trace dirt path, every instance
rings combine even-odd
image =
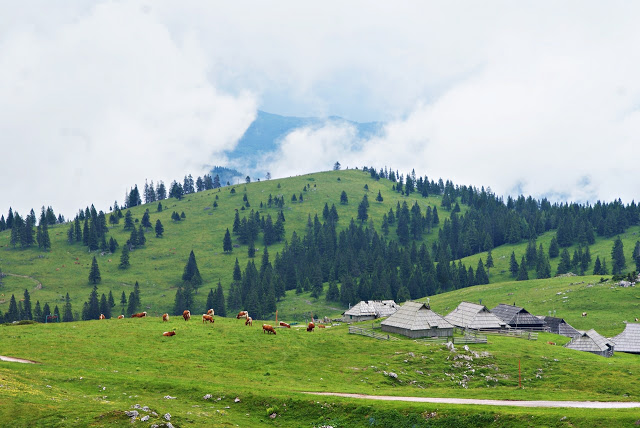
[[[303,392],[306,394],[364,399],[391,401],[421,402],[426,403],[476,405],[503,406],[530,407],[544,407],[549,408],[553,407],[576,408],[607,409],[640,408],[640,402],[625,402],[571,401],[523,401],[480,399],[448,398],[415,397],[397,396],[384,396],[344,393],[316,392]]]
[[[32,277],[24,275],[20,275],[11,273],[4,272],[3,274],[7,276],[11,276],[25,278],[33,280],[36,284],[38,286],[42,287],[42,283],[36,279]]]
[[[0,361],[11,362],[23,363],[34,364],[40,364],[35,361],[17,358],[9,357],[0,355]]]

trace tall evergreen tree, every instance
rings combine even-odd
[[[205,305],[205,308],[203,312],[205,312],[212,308],[215,310],[215,308],[213,308],[214,301],[214,293],[213,289],[210,289],[210,292],[208,293]]]
[[[359,205],[357,219],[364,223],[368,218],[368,211],[369,205],[366,193]]]
[[[636,271],[640,273],[640,241],[636,241],[636,242],[632,255],[632,259],[636,266]]]
[[[203,282],[198,268],[194,252],[191,250],[187,264],[186,263],[182,277],[183,281],[190,284],[197,292],[197,289]]]
[[[94,285],[88,301],[88,309],[87,316],[86,320],[98,320],[100,313],[100,304],[97,289],[97,285]]]
[[[128,269],[130,266],[130,255],[129,246],[125,245],[122,250],[119,266],[117,266],[121,269]]]
[[[156,237],[162,237],[164,232],[164,228],[160,220],[161,219],[157,219],[155,226],[155,229]]]
[[[226,317],[226,308],[224,295],[221,283],[219,280],[217,288],[214,294],[214,300],[213,307],[215,311],[219,316]]]
[[[133,291],[129,293],[129,296],[127,310],[127,315],[130,316],[136,313],[137,313],[137,309],[138,309],[135,295]]]
[[[233,248],[230,233],[228,228],[227,227],[225,235],[223,239],[223,251],[226,253],[231,253],[233,250]]]
[[[626,260],[624,254],[623,244],[619,236],[614,242],[611,253],[612,261],[612,274],[616,275],[617,274],[621,274],[626,266]]]
[[[549,247],[549,257],[553,259],[559,256],[559,251],[560,253],[558,242],[555,236],[553,236]]]
[[[23,310],[21,314],[21,319],[26,320],[32,320],[33,318],[32,313],[32,309],[31,304],[30,295],[27,289],[25,289],[24,293]]]
[[[63,317],[62,321],[65,322],[70,322],[74,321],[74,315],[73,317],[72,307],[69,295],[70,294],[66,293],[65,300],[65,304],[63,308]]]
[[[111,307],[109,306],[107,298],[105,294],[103,293],[100,300],[100,313],[105,316],[106,320],[111,318]]]
[[[518,272],[517,281],[521,281],[529,279],[527,270],[525,257],[523,256],[521,260],[521,261]]]
[[[512,251],[510,258],[510,269],[511,275],[515,278],[518,276],[519,268],[515,255],[516,254]]]
[[[345,205],[349,204],[348,203],[348,197],[346,191],[343,190],[341,193],[340,200],[340,204]]]
[[[485,284],[489,284],[489,279],[486,272],[481,258],[480,258],[478,262],[478,264],[475,275],[475,283],[479,285]]]
[[[126,312],[125,311],[125,305],[127,305],[127,300],[126,295],[124,291],[123,290],[121,295],[120,302],[120,303],[122,307],[122,313]]]
[[[97,284],[101,282],[101,277],[98,264],[95,256],[94,255],[92,262],[88,279],[90,284]]]
[[[152,226],[150,219],[150,216],[148,211],[144,211],[146,212],[144,213],[141,221],[141,226],[145,228],[150,229]]]
[[[4,317],[6,322],[10,323],[15,321],[19,321],[20,317],[20,315],[15,297],[12,293],[10,300],[9,308],[7,312]]]
[[[135,229],[135,226],[132,214],[129,209],[125,214],[125,220],[123,228],[125,230],[131,230]]]
[[[38,302],[37,300],[33,311],[33,319],[38,322],[42,322],[42,311],[39,300]]]
[[[560,262],[559,262],[556,275],[560,275],[565,274],[569,272],[571,268],[571,262],[569,254],[567,249],[565,248],[564,248],[560,256]]]

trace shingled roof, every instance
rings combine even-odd
[[[574,337],[580,335],[581,333],[569,324],[562,318],[547,316],[536,316],[545,323],[551,333],[562,335],[568,337]]]
[[[565,345],[567,348],[596,354],[609,357],[609,356],[613,355],[614,347],[614,342],[600,335],[593,329],[590,330],[578,336],[574,337],[570,342]]]
[[[419,302],[406,302],[392,315],[381,323],[381,325],[395,327],[410,330],[422,330],[436,328],[442,329],[447,328],[453,329],[453,326],[437,313],[433,312],[427,304]]]
[[[630,353],[640,353],[640,324],[628,323],[626,326],[624,331],[611,339],[615,344],[615,350],[618,351]]]
[[[368,316],[372,316],[376,318],[390,316],[398,310],[399,305],[392,300],[370,300],[368,301],[361,301],[345,312],[344,315],[348,315],[360,317]]]
[[[444,318],[450,323],[461,328],[482,329],[500,329],[504,327],[506,323],[495,315],[487,308],[483,305],[467,302],[462,302],[451,312]]]
[[[520,327],[529,328],[533,328],[535,327],[540,328],[544,326],[544,322],[531,314],[523,308],[513,305],[503,304],[501,303],[490,311],[497,316],[510,326],[516,328]]]

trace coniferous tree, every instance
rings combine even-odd
[[[42,311],[39,300],[38,302],[37,300],[33,311],[33,319],[38,322],[42,322]]]
[[[213,307],[215,311],[219,316],[226,317],[226,308],[224,295],[221,283],[219,282],[216,291],[214,292]]]
[[[54,308],[54,316],[57,321],[55,322],[60,322],[61,318],[59,309],[57,305]]]
[[[66,293],[65,300],[65,304],[63,308],[63,316],[62,321],[65,322],[70,322],[74,321],[74,315],[73,317],[72,307],[69,295],[70,294]]]
[[[204,311],[202,312],[207,313],[205,312],[212,308],[213,308],[215,312],[215,308],[213,307],[214,301],[214,293],[213,289],[210,289],[210,292],[208,293],[206,301]]]
[[[111,318],[111,309],[108,303],[107,296],[103,293],[100,300],[100,313],[105,316],[106,320]]]
[[[348,203],[348,197],[346,191],[343,190],[341,193],[340,200],[340,204],[345,205],[349,204]]]
[[[228,228],[227,227],[225,235],[223,239],[223,251],[226,253],[231,253],[233,250],[233,248],[230,233]]]
[[[33,319],[30,295],[27,289],[25,289],[24,294],[23,309],[21,315],[21,319],[26,320],[31,320]]]
[[[146,242],[146,237],[145,239],[144,231],[142,225],[140,225],[137,236],[137,240],[136,245],[139,246],[144,246]]]
[[[255,256],[256,249],[253,241],[250,241],[248,248],[248,257],[250,258],[254,258]]]
[[[402,303],[406,301],[410,300],[410,294],[408,289],[406,286],[402,286],[399,290],[397,294],[396,301],[398,303]]]
[[[108,301],[110,309],[115,307],[115,301],[111,290],[110,289],[108,296]]]
[[[122,307],[122,313],[124,313],[125,309],[125,305],[127,305],[127,300],[126,295],[124,291],[122,291],[120,302],[120,303]]]
[[[130,211],[131,210],[127,210],[125,214],[125,220],[123,228],[125,230],[130,230],[135,229],[135,227],[133,217]]]
[[[564,248],[560,256],[560,262],[559,262],[556,275],[560,275],[565,274],[569,272],[571,267],[571,262],[569,254],[567,249],[565,248]]]
[[[88,310],[86,316],[88,317],[84,320],[98,320],[100,313],[100,304],[97,289],[97,285],[94,286],[88,300]]]
[[[359,203],[357,219],[364,223],[368,218],[368,212],[369,204],[368,202],[367,195],[365,194],[360,204]]]
[[[623,270],[626,266],[626,262],[624,254],[623,244],[619,236],[614,242],[611,253],[612,259],[612,274],[616,275],[621,274]]]
[[[488,251],[486,265],[486,267],[489,269],[493,267],[494,267],[493,257],[492,256],[492,252],[490,248]]]
[[[527,280],[529,279],[527,269],[525,257],[523,256],[521,260],[521,261],[518,272],[517,281]]]
[[[184,271],[182,276],[182,280],[186,283],[189,283],[197,292],[197,289],[203,282],[198,268],[194,252],[191,250],[187,264],[185,266]]]
[[[149,229],[153,226],[152,225],[150,220],[150,216],[148,211],[145,211],[145,212],[143,215],[141,222],[141,227],[143,227]]]
[[[515,278],[518,276],[519,268],[515,255],[516,254],[512,251],[510,258],[510,269],[511,275]]]
[[[133,291],[129,293],[129,296],[127,310],[127,315],[130,316],[136,313],[138,308],[135,295]]]
[[[94,255],[92,262],[88,279],[90,284],[97,284],[101,282],[101,277],[97,261],[95,256]]]
[[[640,273],[640,241],[636,241],[636,242],[632,255],[632,259],[636,266],[636,271]]]
[[[130,255],[129,246],[125,245],[122,250],[119,266],[117,266],[121,269],[128,269],[130,266]]]
[[[5,322],[10,323],[14,322],[15,321],[19,321],[20,316],[16,300],[14,295],[12,294],[10,301],[9,308],[7,312],[4,317],[5,318]]]
[[[337,284],[335,280],[330,280],[329,285],[325,298],[328,301],[339,301],[340,296],[340,292],[337,286]]]
[[[551,238],[551,242],[549,248],[549,257],[553,259],[554,258],[558,257],[560,252],[558,242],[555,236]]]
[[[486,272],[484,268],[484,265],[481,258],[480,258],[478,262],[478,265],[475,274],[475,283],[478,285],[487,284],[489,283],[489,279]]]
[[[380,189],[376,198],[376,201],[380,202],[384,202],[382,201],[384,200],[381,194]]]
[[[52,315],[50,307],[48,302],[46,302],[42,310],[42,318],[41,322],[46,323],[48,320],[48,316]]]
[[[155,226],[155,229],[156,237],[162,237],[164,232],[164,228],[160,220],[161,219],[157,219]]]

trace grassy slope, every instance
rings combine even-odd
[[[400,200],[411,204],[417,199],[424,211],[427,205],[439,206],[441,198],[404,197],[391,190],[392,183],[387,180],[375,181],[365,172],[354,170],[326,172],[235,186],[236,194],[232,195],[229,188],[192,194],[179,201],[172,199],[162,201],[164,211],[157,213],[157,203],[131,208],[134,218],[141,219],[145,210],[149,208],[152,225],[159,218],[165,228],[164,238],[158,239],[152,231],[146,233],[147,243],[145,248],[131,252],[131,267],[125,271],[118,269],[121,248],[111,255],[97,255],[102,277],[99,293],[112,291],[117,302],[122,291],[129,295],[136,280],[140,282],[143,305],[156,315],[171,308],[180,279],[190,251],[194,249],[201,274],[205,282],[197,299],[203,305],[209,288],[215,287],[219,279],[226,290],[231,280],[233,265],[237,256],[243,270],[248,260],[246,246],[237,247],[230,256],[222,252],[222,239],[227,228],[232,229],[235,209],[242,208],[244,188],[252,208],[240,212],[241,218],[252,209],[259,210],[265,215],[270,213],[275,222],[278,210],[274,208],[261,210],[259,202],[267,203],[268,195],[283,195],[285,200],[285,226],[287,238],[296,230],[300,236],[304,234],[308,216],[318,214],[321,219],[324,203],[336,205],[340,218],[340,225],[346,228],[351,218],[357,217],[357,206],[366,192],[370,202],[369,215],[376,228],[380,227],[382,216]],[[69,245],[65,242],[68,225],[58,225],[51,228],[52,251],[44,253],[36,249],[11,249],[9,245],[10,233],[6,231],[0,233],[0,267],[4,272],[31,276],[41,282],[44,287],[40,290],[28,286],[29,282],[8,277],[1,291],[9,296],[13,293],[22,295],[25,287],[30,290],[32,301],[48,302],[61,305],[66,292],[70,293],[75,311],[79,311],[91,289],[87,281],[92,255],[79,244]],[[122,221],[109,232],[122,246],[131,233],[122,230]],[[172,211],[185,212],[187,220],[175,223],[170,219]],[[339,205],[340,193],[344,190],[349,196],[349,205]],[[282,249],[283,243],[269,247],[272,262],[276,252]],[[292,193],[304,196],[304,203],[291,203]],[[256,243],[257,250],[256,261],[259,265],[263,247],[261,241]],[[385,201],[381,203],[374,201],[379,189]],[[218,208],[212,209],[215,195],[219,195]],[[320,310],[331,311],[335,305],[320,306]],[[438,233],[434,231],[424,239],[434,239]],[[308,192],[301,191],[307,183],[312,187]],[[5,312],[8,306],[0,303],[0,310]],[[368,193],[362,188],[368,183]],[[396,236],[393,227],[390,236]]]
[[[607,359],[546,344],[548,340],[558,340],[556,336],[542,335],[538,342],[492,336],[488,345],[471,345],[473,350],[490,352],[489,357],[455,361],[443,345],[425,345],[411,340],[383,341],[348,334],[345,325],[308,333],[302,329],[278,329],[276,336],[262,334],[259,326],[245,327],[241,320],[219,318],[213,327],[194,320],[188,323],[174,317],[168,324],[157,318],[97,321],[63,324],[0,327],[0,354],[36,360],[43,364],[33,365],[0,362],[0,420],[9,420],[17,426],[131,426],[122,412],[137,404],[150,407],[161,415],[169,411],[173,423],[182,426],[274,426],[287,427],[316,426],[329,423],[335,426],[399,426],[413,420],[419,427],[427,424],[422,412],[437,412],[437,426],[484,426],[491,421],[496,426],[568,426],[608,426],[636,421],[637,411],[495,408],[403,403],[369,403],[356,400],[305,396],[300,391],[330,391],[398,395],[525,399],[640,401],[640,383],[637,378],[638,356],[619,354]],[[523,389],[518,389],[518,359],[522,362]],[[176,328],[176,337],[161,337],[161,331]],[[267,408],[275,408],[279,416],[273,420],[267,418]],[[470,376],[467,390],[458,384],[464,374]],[[398,373],[399,382],[386,376],[382,371]],[[214,395],[211,401],[202,400],[205,393]],[[178,398],[165,400],[166,394]]]

